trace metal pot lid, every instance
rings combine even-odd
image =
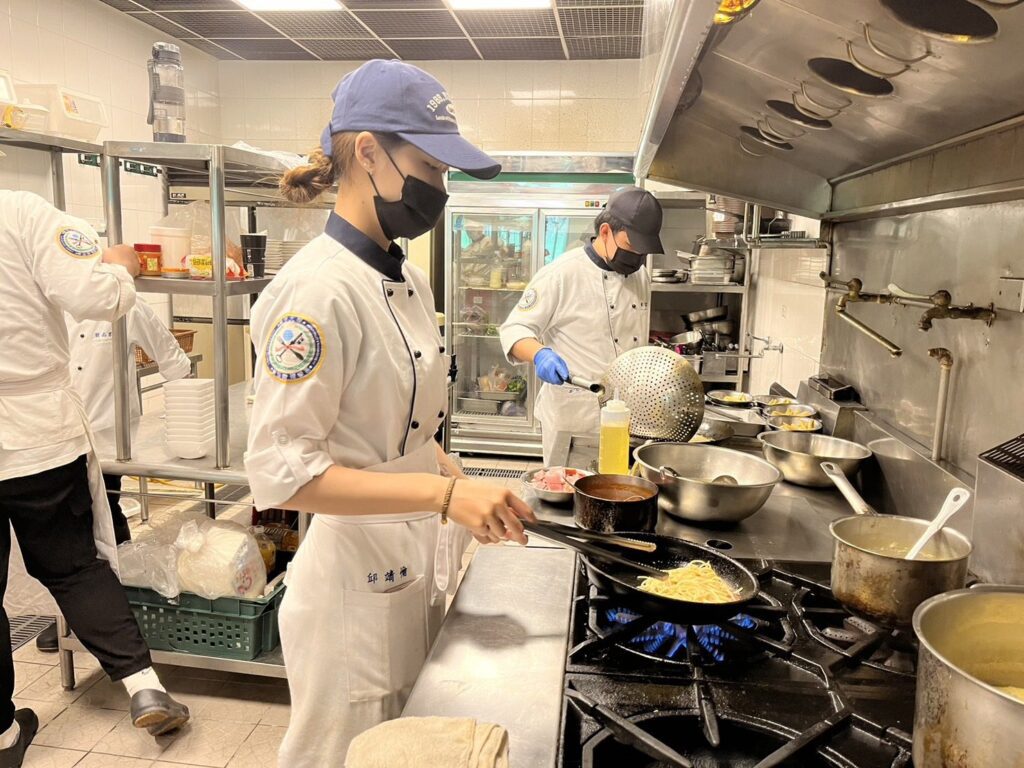
[[[790,151],[794,149],[793,145],[787,142],[780,142],[771,140],[754,127],[746,125],[740,127],[740,131],[746,137],[758,142],[762,145],[775,149]]]
[[[775,112],[786,119],[794,123],[803,127],[818,130],[825,130],[830,129],[834,126],[829,120],[812,118],[799,111],[791,102],[779,100],[767,100],[766,105]]]
[[[979,6],[967,0],[933,0],[923,3],[918,0],[881,0],[882,6],[892,14],[899,22],[916,31],[933,38],[955,43],[978,43],[991,41],[998,35],[999,26],[995,18]],[[1009,7],[1014,3],[1004,2],[999,4]]]
[[[808,66],[813,74],[830,85],[845,92],[866,97],[884,97],[892,95],[894,91],[894,86],[889,80],[868,74],[857,67],[853,63],[841,59],[826,57],[819,57],[808,60]]]

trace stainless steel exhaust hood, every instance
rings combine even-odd
[[[1024,4],[1011,0],[762,0],[743,18],[727,26],[713,27],[705,4],[683,1],[694,12],[674,14],[674,23],[689,22],[687,41],[702,40],[700,50],[664,49],[658,76],[675,79],[657,83],[637,160],[636,175],[739,198],[825,219],[848,203],[835,193],[838,185],[888,164],[905,161],[929,148],[1024,114]],[[964,167],[962,178],[941,186],[944,191],[1005,181],[1013,153],[1024,160],[1024,129],[1001,143],[1008,146],[1000,179],[988,178]],[[932,191],[923,182],[916,187],[904,182],[902,189],[875,190],[873,202],[887,203]],[[700,74],[701,92],[688,108],[677,109],[688,80]],[[710,33],[693,35],[697,10]],[[684,40],[680,30],[669,30],[668,39]]]

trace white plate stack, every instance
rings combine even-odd
[[[165,409],[165,432],[168,448],[177,456],[184,459],[198,459],[212,452],[215,444],[214,383],[213,379],[181,379],[164,383]]]

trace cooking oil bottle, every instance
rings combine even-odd
[[[630,425],[630,410],[623,401],[619,400],[617,396],[611,400],[601,409],[599,451],[599,473],[604,474],[627,475],[629,471]]]

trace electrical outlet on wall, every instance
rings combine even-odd
[[[1015,312],[1024,313],[1024,278],[1016,277],[1000,277],[999,281],[997,295],[995,302],[997,309]]]

